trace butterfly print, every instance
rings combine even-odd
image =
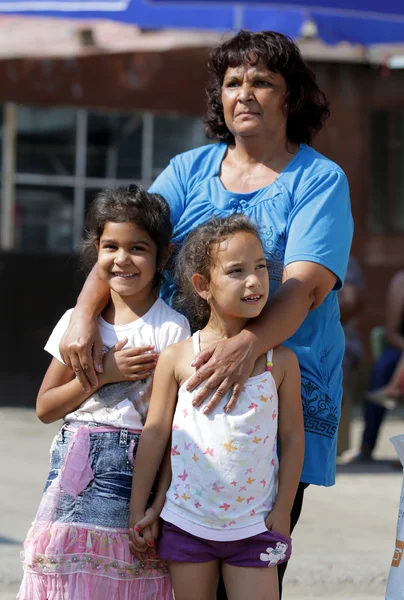
[[[219,508],[224,509],[226,511],[232,506],[226,503],[223,503],[223,505],[219,506]]]
[[[247,479],[247,482],[250,486],[255,480],[255,479],[250,477]]]
[[[184,418],[185,418],[187,417],[189,413],[188,413],[187,409],[183,409]]]
[[[258,444],[259,444],[259,442],[263,439],[260,437],[254,436],[253,443]]]
[[[199,502],[198,500],[195,504],[195,507],[198,508],[202,506]]]
[[[268,401],[268,397],[267,397],[263,395],[261,395],[260,398],[261,401],[265,403]]]
[[[250,496],[246,501],[247,505],[248,504],[253,500],[255,500],[253,499],[255,498]]]
[[[247,489],[246,486],[242,486],[239,488],[239,492],[244,491],[248,490]]]
[[[178,445],[173,446],[171,452],[172,456],[179,456],[180,454],[180,452],[178,450]]]
[[[267,435],[264,440],[263,442],[265,445],[266,442],[269,438],[269,436]]]
[[[185,443],[184,441],[184,450],[187,451],[189,450],[191,446],[191,442],[189,443]]]
[[[184,481],[187,479],[188,475],[188,474],[184,468],[184,471],[182,475],[178,475],[178,477]]]
[[[193,461],[196,462],[200,459],[196,456],[195,452],[192,458]]]
[[[208,447],[203,454],[206,455],[208,455],[212,457],[214,456],[214,449]]]
[[[251,403],[248,407],[249,409],[253,409],[255,413],[257,411],[258,405],[253,402],[251,402]]]
[[[233,452],[237,450],[237,448],[238,447],[234,446],[233,440],[229,440],[229,442],[228,443],[224,443],[224,446],[227,452]]]
[[[264,479],[259,482],[263,485],[264,488],[266,485],[266,480]]]
[[[247,468],[249,469],[246,469],[245,473],[246,475],[248,474],[252,474],[252,468]]]
[[[238,496],[236,501],[239,503],[242,503],[245,499],[245,497],[241,497],[240,495]]]
[[[215,482],[212,487],[212,488],[215,492],[220,493],[224,488],[224,486],[218,486],[216,482]]]
[[[276,410],[274,410],[272,414],[272,420],[274,420],[276,418],[277,414]]]
[[[189,497],[184,491],[184,494],[180,497],[187,501],[188,500],[190,499],[190,495]]]
[[[236,481],[232,481],[231,484],[231,485],[236,486],[237,484],[237,482]]]

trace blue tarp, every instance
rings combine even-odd
[[[237,3],[233,0],[199,0],[194,3],[189,0],[0,0],[0,14],[32,14],[46,16],[63,16],[73,18],[106,18],[135,24],[143,28],[194,28],[224,31],[234,29],[245,28],[253,30],[273,29],[296,37],[300,35],[304,24],[310,19],[316,24],[319,37],[326,42],[333,44],[342,41],[364,44],[404,42],[404,0],[321,0],[298,0],[270,2],[266,0],[254,0],[254,2]]]

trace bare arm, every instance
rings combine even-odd
[[[276,351],[278,355],[274,361],[282,362],[283,370],[283,378],[278,390],[279,404],[278,433],[280,444],[280,461],[278,479],[278,491],[274,507],[266,521],[267,529],[273,529],[287,536],[290,536],[290,514],[294,501],[302,470],[304,454],[304,434],[303,415],[301,399],[300,374],[297,358],[293,352],[283,346]]]
[[[134,468],[130,509],[130,521],[132,525],[137,523],[144,517],[146,505],[166,449],[171,433],[173,417],[177,399],[178,386],[175,376],[175,365],[177,358],[176,345],[165,348],[160,357],[156,369],[151,400],[147,418],[139,443]],[[164,497],[169,484],[168,478],[171,472],[163,468],[162,479],[159,484],[158,496],[155,501],[156,505],[161,502],[163,488],[168,485],[164,492]]]
[[[54,358],[51,363],[46,373],[37,397],[36,408],[36,412],[39,419],[46,424],[56,421],[77,408],[89,395],[89,393],[84,392],[79,382],[74,377],[74,372],[69,368]]]
[[[387,291],[386,312],[386,337],[388,342],[392,345],[404,351],[404,338],[401,331],[404,314],[404,271],[401,271],[395,275],[390,283]]]
[[[98,327],[97,318],[108,303],[110,298],[110,290],[106,283],[99,278],[97,265],[95,265],[84,284],[71,317],[69,326],[60,343],[60,353],[64,362],[75,374],[86,392],[96,388],[98,384],[96,371],[102,374],[102,343]]]
[[[188,390],[195,389],[202,381],[207,380],[204,386],[194,399],[195,405],[200,405],[215,389],[216,391],[207,405],[207,410],[211,412],[228,390],[233,386],[233,392],[226,409],[231,410],[235,403],[259,356],[279,345],[294,334],[303,322],[309,311],[318,307],[333,288],[337,279],[333,273],[324,267],[315,263],[298,261],[285,267],[282,283],[258,318],[252,320],[244,330],[234,337],[219,343],[213,348],[209,348],[201,352],[194,363],[198,370],[188,383]]]
[[[72,370],[54,357],[45,376],[37,397],[37,416],[45,423],[51,423],[61,418],[81,405],[89,396],[93,394],[94,390],[85,392]],[[97,389],[108,383],[123,381],[134,381],[146,378],[155,366],[157,358],[157,353],[143,354],[152,347],[133,348],[123,349],[127,341],[126,337],[108,351],[104,358],[104,371],[98,378]],[[147,368],[148,372],[143,371]]]

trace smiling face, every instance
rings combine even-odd
[[[156,271],[157,246],[146,231],[140,228],[134,223],[124,223],[106,222],[98,247],[98,269],[100,278],[107,283],[113,292],[123,297],[136,296],[146,299],[152,294],[153,281]]]
[[[225,122],[229,130],[235,137],[240,136],[270,135],[281,130],[286,134],[287,112],[285,105],[287,86],[284,78],[281,74],[270,71],[263,61],[259,61],[256,65],[243,64],[237,67],[229,67],[226,71],[223,82],[221,96]]]
[[[267,267],[261,243],[256,236],[245,232],[238,232],[217,244],[212,249],[213,264],[210,271],[210,280],[206,294],[212,311],[223,321],[235,319],[247,320],[258,316],[264,307],[268,298],[269,288],[269,279]]]

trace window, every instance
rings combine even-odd
[[[70,253],[78,248],[82,239],[86,210],[89,203],[102,188],[139,182],[147,188],[174,155],[205,143],[201,120],[187,116],[164,114],[154,115],[149,112],[125,113],[97,111],[88,111],[84,109],[20,106],[9,105],[17,116],[7,123],[7,136],[16,140],[15,158],[16,162],[15,184],[8,185],[6,198],[4,185],[2,197],[4,221],[2,239],[3,248],[33,253]]]
[[[369,228],[374,233],[397,232],[404,232],[404,112],[398,111],[380,111],[373,114],[372,121],[372,151],[370,209]]]

